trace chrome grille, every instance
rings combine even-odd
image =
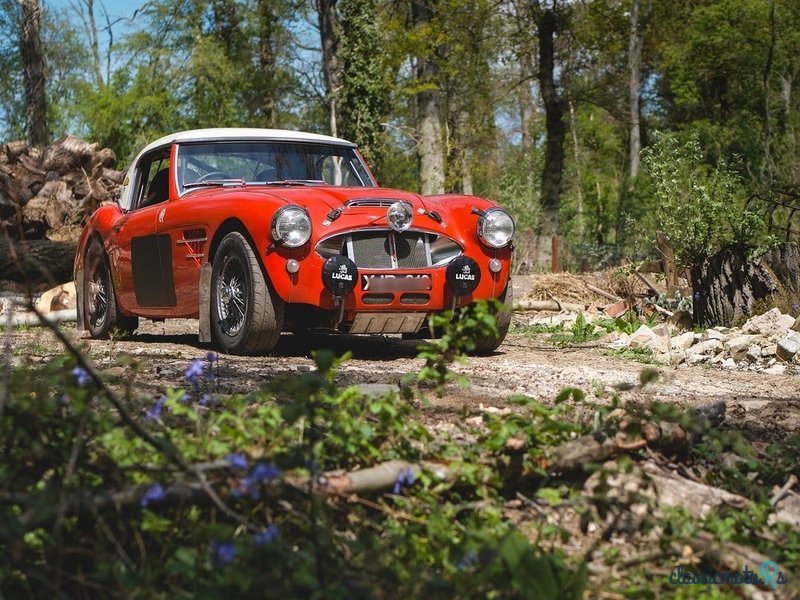
[[[381,198],[361,198],[348,201],[346,204],[347,207],[366,207],[370,208],[383,207],[390,207],[396,200]]]
[[[369,233],[363,233],[353,234],[347,247],[349,256],[359,268],[388,269],[393,268],[392,255],[389,236],[381,232],[371,232]]]
[[[414,231],[408,231],[400,233],[386,230],[369,230],[331,236],[319,242],[316,247],[317,253],[325,259],[340,253],[351,258],[359,269],[421,269],[444,266],[451,260],[461,254],[461,248],[456,242],[446,236]]]

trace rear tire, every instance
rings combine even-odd
[[[510,279],[505,292],[499,299],[503,304],[500,310],[495,315],[498,334],[483,336],[475,340],[475,349],[469,354],[476,355],[487,355],[493,353],[503,342],[508,332],[510,326],[513,306],[513,287]]]
[[[113,331],[117,330],[125,334],[130,334],[138,328],[138,318],[121,315],[117,306],[109,262],[101,242],[96,239],[91,242],[85,254],[84,263],[84,278],[82,294],[83,312],[87,329],[93,338],[108,338]]]
[[[223,351],[233,354],[262,354],[271,351],[279,340],[284,320],[285,304],[277,295],[264,275],[257,257],[250,245],[242,234],[234,231],[228,234],[222,239],[213,261],[210,296],[211,326],[214,339]]]

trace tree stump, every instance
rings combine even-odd
[[[796,314],[800,305],[800,246],[794,242],[789,242],[774,247],[760,257],[750,260],[748,256],[751,249],[742,247],[724,249],[691,270],[692,284],[694,295],[694,307],[695,323],[704,326],[729,326],[738,324],[755,314],[760,314],[773,307],[777,307],[787,314]]]

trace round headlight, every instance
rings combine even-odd
[[[295,206],[286,206],[278,210],[273,217],[271,230],[272,236],[274,241],[290,248],[296,248],[308,242],[311,235],[311,222],[308,213],[302,208]]]
[[[478,220],[478,236],[485,244],[493,248],[500,248],[509,244],[514,234],[515,228],[513,218],[505,210],[497,208],[486,210],[484,215]]]
[[[410,226],[413,215],[412,207],[409,203],[401,201],[392,203],[387,212],[387,217],[390,227],[394,230],[400,232],[407,230]]]

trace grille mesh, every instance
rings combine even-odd
[[[318,243],[316,250],[324,258],[338,254],[344,254],[353,260],[359,269],[424,269],[445,264],[460,253],[460,249],[456,243],[443,236],[414,231],[408,231],[400,233],[389,231],[365,231],[333,236]],[[393,265],[392,256],[393,250],[396,254],[397,264]]]
[[[353,256],[352,259],[359,268],[391,269],[392,265],[389,237],[384,232],[366,232],[364,233],[353,234],[352,239]]]
[[[396,254],[399,268],[410,269],[424,268],[428,267],[428,263],[425,245],[425,238],[424,234],[412,233],[394,234],[394,241],[396,250]]]

